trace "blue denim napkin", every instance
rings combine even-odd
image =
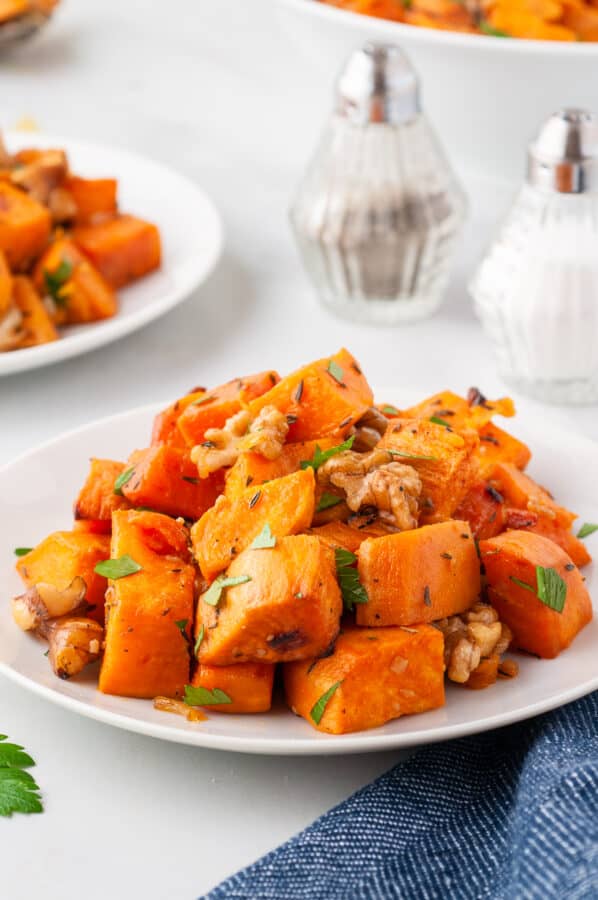
[[[286,900],[353,898],[429,898],[515,900],[522,898],[598,898],[598,692],[558,710],[529,721],[481,735],[427,747],[353,795],[282,846],[220,885],[207,895],[209,899]]]

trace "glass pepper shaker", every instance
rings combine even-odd
[[[416,73],[398,46],[367,43],[350,57],[337,82],[335,108],[317,150],[300,185],[289,215],[304,265],[324,305],[340,315],[359,321],[391,324],[421,319],[433,313],[442,301],[466,207],[465,197],[430,127],[421,111]]]
[[[493,244],[484,257],[470,285],[476,310],[495,346],[500,373],[509,386],[545,402],[579,404],[598,402],[598,116],[582,110],[565,109],[548,118],[528,152],[527,178]]]

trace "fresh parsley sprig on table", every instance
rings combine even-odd
[[[22,746],[11,743],[4,743],[8,740],[6,735],[0,735],[0,816],[10,817],[14,812],[29,813],[43,812],[43,805],[41,800],[39,787],[31,775],[26,770],[36,764],[30,755],[25,752]]]

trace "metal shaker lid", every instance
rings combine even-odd
[[[361,48],[353,52],[347,61],[338,79],[336,89],[336,112],[358,126],[373,123],[403,124],[415,118],[420,113],[418,78],[406,56],[397,45],[368,42]]]
[[[527,181],[535,186],[561,193],[589,193],[598,192],[598,115],[579,109],[563,109],[550,117],[542,127],[536,139],[530,146],[528,153]]]

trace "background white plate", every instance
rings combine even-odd
[[[292,715],[281,702],[271,714],[246,716],[209,713],[208,722],[190,723],[179,717],[153,710],[152,702],[104,695],[96,690],[93,671],[81,679],[65,682],[55,678],[44,655],[45,644],[19,631],[12,621],[7,600],[22,587],[14,569],[13,547],[34,545],[51,531],[70,527],[72,501],[85,477],[89,456],[125,458],[133,448],[147,445],[152,417],[159,407],[151,406],[103,420],[70,433],[31,452],[0,470],[0,493],[3,513],[0,525],[0,583],[3,597],[0,606],[0,672],[52,702],[103,722],[170,741],[241,752],[298,755],[317,755],[382,750],[447,739],[496,727],[554,708],[598,688],[598,620],[591,623],[559,658],[550,662],[519,655],[520,676],[480,692],[448,687],[446,707],[429,713],[401,719],[375,730],[342,736],[330,736],[315,732],[307,722]],[[543,413],[541,418],[525,416],[513,430],[532,445],[535,455],[529,472],[554,491],[559,500],[579,513],[582,520],[596,521],[598,513],[598,481],[590,475],[595,470],[598,448],[592,441],[574,435],[558,436]],[[397,389],[380,392],[377,396],[394,403],[409,403],[414,398]],[[598,597],[595,565],[585,570],[590,590]],[[598,553],[598,533],[590,539],[589,548]]]
[[[115,317],[100,322],[70,327],[61,331],[61,337],[58,341],[36,347],[0,354],[0,376],[28,370],[72,357],[120,338],[157,318],[182,301],[207,278],[221,254],[223,239],[221,219],[212,202],[195,183],[163,165],[129,151],[86,143],[62,137],[10,131],[5,136],[9,152],[30,146],[65,148],[73,172],[84,177],[117,177],[119,209],[155,223],[160,228],[163,250],[163,262],[160,270],[119,291],[119,311]]]

